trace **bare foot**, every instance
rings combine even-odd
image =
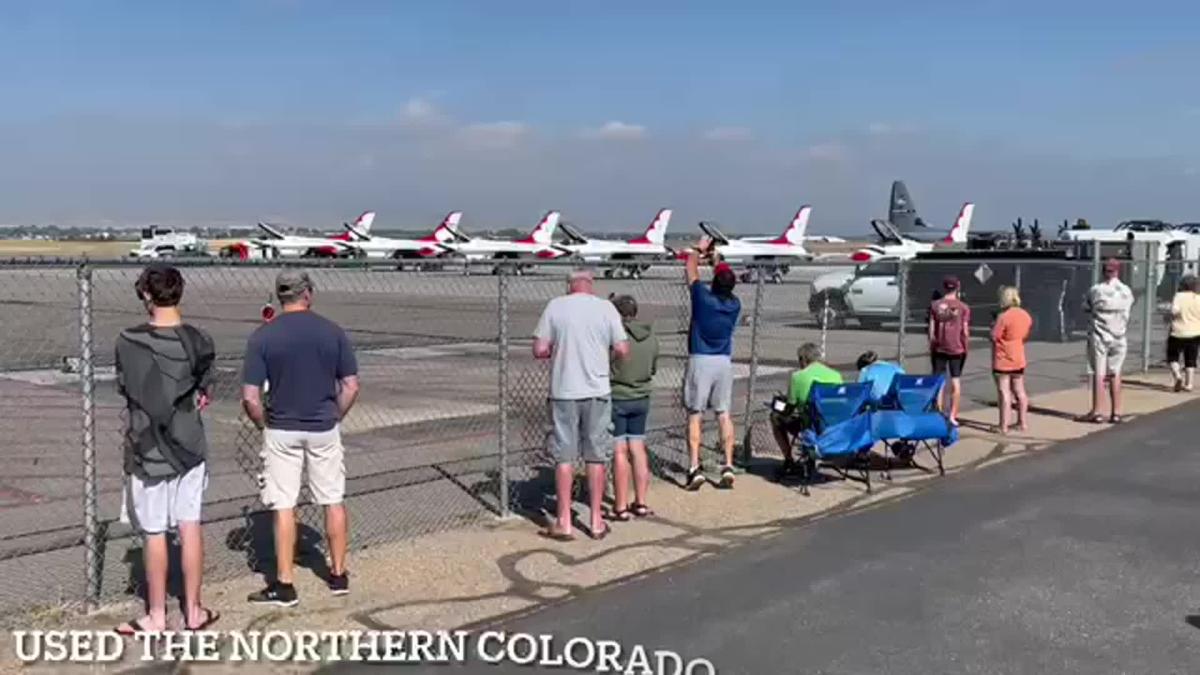
[[[538,532],[539,536],[557,541],[572,541],[575,537],[570,526],[564,527],[560,524],[556,522],[543,529]]]

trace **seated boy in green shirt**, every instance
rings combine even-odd
[[[820,347],[812,343],[805,343],[798,350],[797,356],[800,368],[791,375],[788,393],[789,402],[799,411],[803,411],[807,405],[813,384],[842,384],[843,380],[840,374],[823,363]],[[771,416],[772,429],[776,440],[784,457],[784,461],[777,473],[781,476],[796,473],[797,468],[792,453],[791,437],[806,426],[806,416],[802,414],[787,416],[774,412]]]

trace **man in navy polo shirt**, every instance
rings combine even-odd
[[[243,407],[251,420],[263,430],[263,472],[260,477],[261,499],[275,514],[276,578],[264,589],[249,596],[250,603],[290,607],[299,602],[293,582],[293,560],[296,538],[295,508],[299,496],[303,469],[307,465],[308,482],[314,501],[324,507],[330,558],[330,575],[326,582],[334,596],[350,591],[346,563],[348,528],[344,498],[346,477],[340,423],[356,401],[359,389],[358,368],[354,350],[341,326],[311,310],[315,288],[307,272],[285,269],[276,278],[276,295],[283,309],[279,316],[258,328],[249,339],[244,360]],[[262,395],[265,382],[270,382],[270,400],[265,406]]]

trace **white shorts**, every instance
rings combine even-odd
[[[162,534],[176,527],[181,522],[199,522],[201,518],[201,509],[208,476],[206,463],[201,463],[184,474],[162,479],[142,479],[134,475],[126,475],[122,501],[121,522],[131,525],[138,533],[150,535]]]
[[[263,433],[263,472],[259,478],[262,502],[270,509],[275,510],[294,508],[299,498],[302,472],[307,462],[308,483],[315,502],[320,505],[340,504],[344,499],[345,481],[344,451],[338,426],[330,430],[319,432],[265,429]]]
[[[1089,338],[1089,367],[1092,373],[1098,373],[1102,376],[1120,375],[1127,353],[1127,341],[1125,337],[1105,339],[1093,333]]]

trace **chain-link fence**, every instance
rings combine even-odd
[[[511,514],[533,517],[553,510],[553,464],[547,451],[549,364],[532,358],[532,330],[547,301],[565,292],[569,265],[539,265],[536,269],[468,263],[440,271],[400,271],[384,263],[304,261],[317,287],[315,309],[346,328],[358,352],[362,396],[344,423],[352,548],[362,547]],[[66,264],[0,263],[0,429],[6,442],[5,470],[0,476],[0,585],[0,615],[42,606],[84,606],[139,593],[142,576],[140,541],[120,519],[124,405],[115,388],[114,341],[122,329],[145,321],[144,309],[132,290],[142,266],[129,262]],[[977,316],[964,396],[979,406],[994,402],[986,335],[999,283],[1019,285],[1036,322],[1028,372],[1032,391],[1076,387],[1086,372],[1081,298],[1099,268],[1095,261],[1014,262],[973,260],[864,266],[796,264],[780,283],[751,268],[737,290],[744,308],[734,341],[734,411],[743,458],[777,454],[763,405],[773,392],[786,390],[798,345],[810,341],[823,346],[828,363],[852,378],[856,357],[870,349],[917,372],[928,368],[924,321],[931,291],[947,273],[962,279],[964,298]],[[261,323],[280,265],[180,261],[187,284],[183,304],[185,319],[213,335],[218,355],[213,401],[205,416],[210,452],[204,510],[207,579],[226,577],[273,566],[271,516],[257,499],[260,435],[240,410],[241,361],[247,338]],[[596,294],[632,294],[640,306],[639,318],[652,323],[661,345],[647,439],[655,473],[677,481],[688,466],[682,394],[691,306],[681,266],[662,263],[634,280],[600,270]],[[1166,323],[1141,300],[1131,326],[1130,371],[1145,348],[1161,359]],[[300,507],[300,564],[318,567],[324,562],[321,515],[315,506]],[[1147,278],[1158,279],[1159,295],[1184,272],[1184,265],[1128,265],[1124,275],[1143,299]],[[717,462],[716,425],[705,423],[705,462]]]

